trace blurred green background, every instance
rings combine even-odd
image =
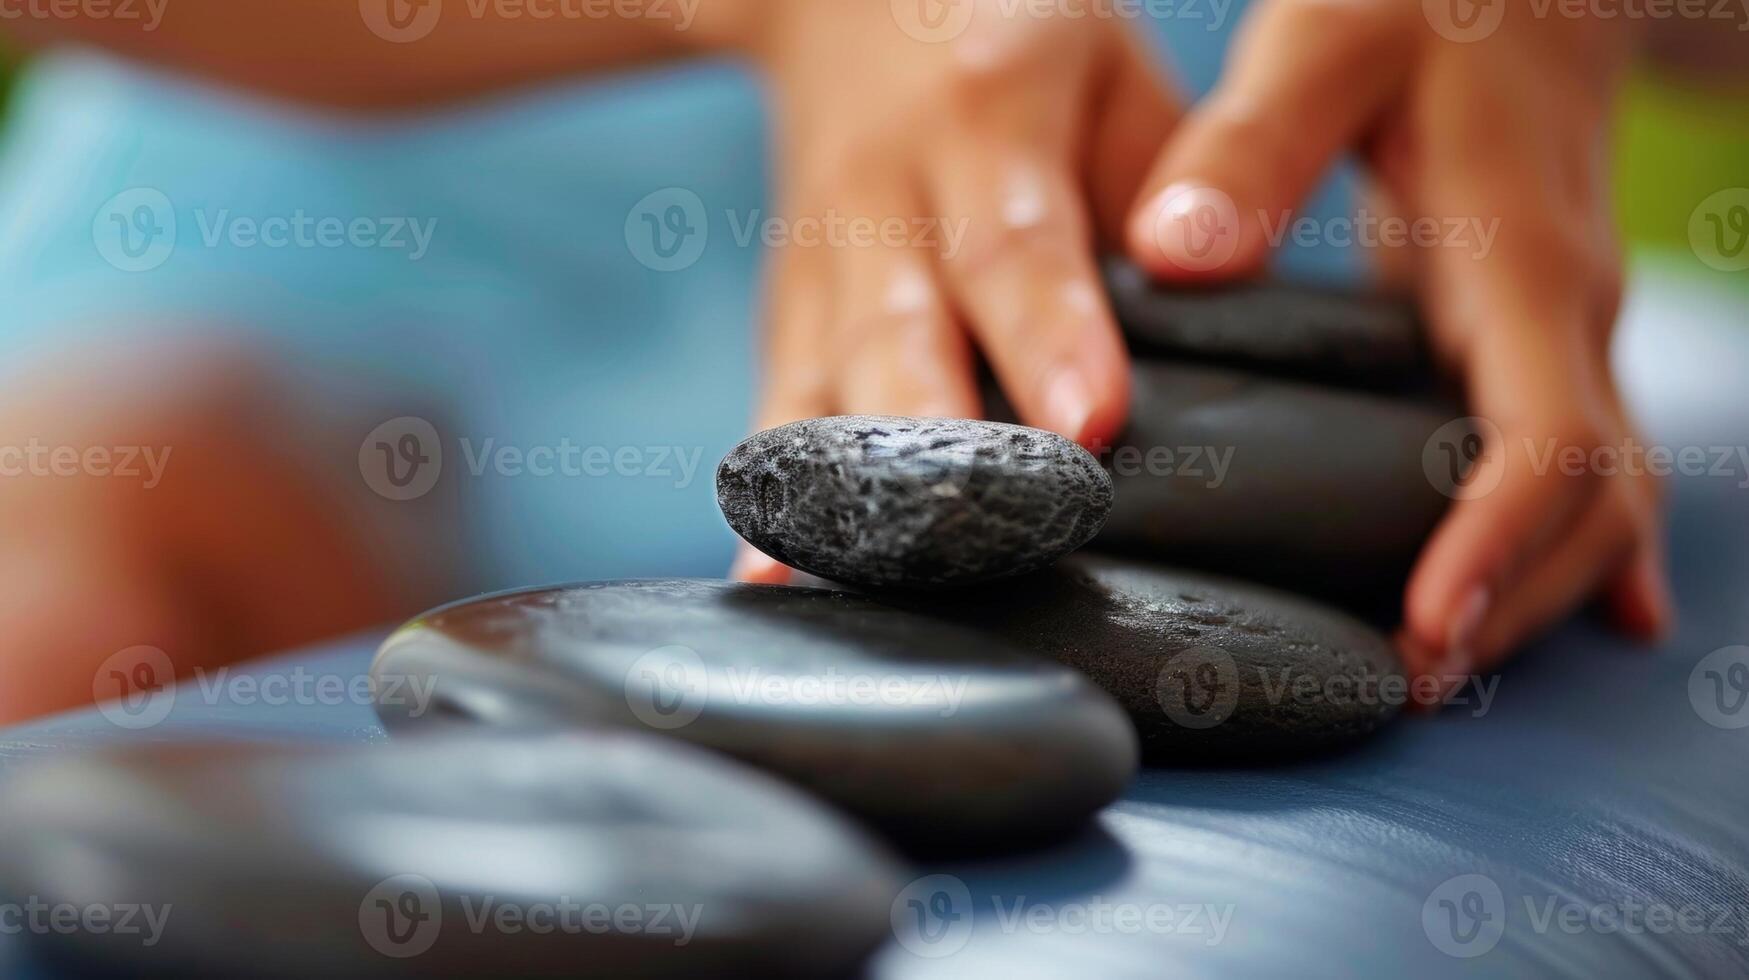
[[[16,57],[10,49],[4,43],[0,41],[0,119],[4,118],[4,107],[9,94],[16,67]]]
[[[1633,248],[1687,249],[1689,216],[1700,201],[1719,189],[1749,185],[1749,91],[1732,97],[1642,73],[1630,84],[1622,105],[1616,148],[1618,167],[1616,201],[1625,241]],[[0,125],[4,124],[5,110],[22,56],[0,41]],[[1749,277],[1734,276],[1745,288],[1749,290]]]

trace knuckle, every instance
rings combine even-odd
[[[1054,368],[1074,355],[1069,348],[1073,341],[1073,333],[1060,318],[1044,312],[1031,311],[987,324],[986,331],[993,341],[989,346],[989,353],[1003,377],[1017,383],[1026,391],[1040,391]]]
[[[957,254],[945,261],[963,283],[975,283],[993,276],[1007,276],[1022,284],[1035,278],[1034,270],[1059,264],[1065,247],[1054,242],[1073,241],[1075,232],[1063,218],[1046,215],[1039,223],[1019,224],[1005,221],[973,220],[968,224],[963,242]]]
[[[1307,151],[1306,143],[1296,135],[1295,120],[1287,119],[1243,93],[1217,92],[1207,103],[1198,121],[1199,137],[1208,146],[1236,148],[1250,165],[1221,176],[1229,182],[1287,179],[1295,181],[1303,180],[1308,170],[1319,166],[1319,155]],[[1245,189],[1268,198],[1269,186],[1255,186]]]
[[[940,329],[944,323],[932,309],[876,311],[851,317],[841,322],[836,336],[840,354],[848,362],[857,362],[870,355],[870,348],[878,344],[895,343],[907,338],[922,335],[926,336]]]
[[[1563,212],[1545,207],[1528,211],[1515,218],[1510,238],[1513,260],[1531,263],[1528,267],[1555,270],[1561,274],[1547,277],[1547,281],[1565,288],[1565,283],[1575,278],[1589,282],[1597,270],[1597,251],[1585,222]],[[1502,239],[1508,232],[1502,228]]]
[[[1401,4],[1376,2],[1372,0],[1276,0],[1264,8],[1279,32],[1274,36],[1296,38],[1326,47],[1336,47],[1346,54],[1358,46],[1367,46],[1380,40],[1387,29],[1394,29],[1403,18],[1395,16]]]
[[[1024,77],[1030,68],[1031,55],[1012,47],[997,47],[983,57],[957,59],[951,68],[944,70],[940,83],[940,92],[946,108],[954,118],[975,118],[992,104],[1012,97],[1016,79]]]

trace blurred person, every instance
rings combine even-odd
[[[833,412],[977,416],[973,356],[985,357],[1024,420],[1092,445],[1111,443],[1127,413],[1127,352],[1098,286],[1096,254],[1123,250],[1164,282],[1217,282],[1256,274],[1270,257],[1264,216],[1296,210],[1344,153],[1362,161],[1370,199],[1400,215],[1498,217],[1498,235],[1484,252],[1414,247],[1375,259],[1418,291],[1438,355],[1505,438],[1481,457],[1499,489],[1456,504],[1427,546],[1405,591],[1400,642],[1412,673],[1460,676],[1497,665],[1514,647],[1597,593],[1626,632],[1653,638],[1671,623],[1655,487],[1643,476],[1535,476],[1520,447],[1550,439],[1587,451],[1633,438],[1606,356],[1622,288],[1606,150],[1614,96],[1637,50],[1715,64],[1730,25],[1505,12],[1485,38],[1461,37],[1479,7],[1449,23],[1412,0],[1263,0],[1248,10],[1212,92],[1195,101],[1165,75],[1144,40],[1106,3],[717,0],[669,6],[684,28],[637,5],[571,22],[526,16],[522,7],[364,1],[179,0],[153,28],[93,13],[0,20],[26,46],[89,45],[319,113],[227,102],[175,80],[87,62],[44,72],[57,94],[135,137],[85,132],[45,97],[29,123],[48,145],[16,149],[4,179],[23,181],[57,168],[52,153],[94,147],[110,171],[207,194],[208,184],[178,176],[148,123],[168,99],[193,106],[170,118],[205,143],[183,163],[212,180],[214,160],[253,159],[245,196],[340,173],[312,197],[343,202],[365,173],[378,200],[433,179],[476,231],[507,212],[551,210],[561,185],[675,162],[633,141],[603,141],[579,159],[544,105],[521,103],[501,114],[466,101],[502,89],[661,60],[729,56],[755,67],[770,97],[776,213],[787,219],[907,216],[965,230],[950,255],[939,239],[852,249],[783,244],[770,250],[759,427]],[[445,587],[418,575],[430,533],[371,543],[372,513],[315,474],[287,418],[296,387],[271,380],[271,345],[237,344],[207,355],[204,326],[193,323],[122,331],[141,350],[186,333],[189,346],[144,384],[132,359],[83,359],[84,340],[0,411],[0,445],[54,431],[57,445],[105,439],[176,448],[161,487],[1,479],[0,723],[87,701],[93,670],[115,651],[145,643],[169,649],[180,673],[401,617]],[[414,315],[395,321],[400,357],[380,356],[366,385],[401,376],[405,360],[428,359],[459,388],[466,367],[504,371],[475,397],[514,400],[524,364],[603,386],[586,411],[691,426],[700,444],[719,446],[739,389],[735,342],[707,332],[700,309],[672,310],[671,375],[656,391],[625,377],[659,362],[637,339],[592,333],[568,346],[549,329],[495,317],[489,338],[467,335],[487,311],[421,336]],[[661,543],[683,537],[723,541],[692,503],[590,531],[625,567],[693,571],[698,553]],[[311,349],[323,346],[322,316],[346,320],[347,294],[318,304],[304,287],[354,283],[343,270],[223,268],[227,289],[282,288]],[[504,267],[440,252],[429,276],[388,272],[405,291],[429,290],[431,320],[488,296],[505,299]],[[505,156],[404,122],[443,105],[527,155]],[[563,236],[526,246],[553,264],[515,270],[546,289],[592,261],[587,235],[569,258]],[[691,126],[702,147],[729,101],[685,108],[657,94],[645,121]],[[725,138],[705,172],[727,174],[715,199],[745,200],[734,181],[759,171]],[[1210,264],[1188,221],[1215,207],[1229,210],[1220,260]],[[455,169],[397,173],[389,144],[456,158]],[[286,131],[259,159],[231,141],[227,125]],[[56,293],[37,310],[43,324],[92,317],[85,302]],[[46,205],[25,186],[12,199],[13,228],[41,228]],[[788,570],[743,550],[736,576],[783,582]],[[40,282],[57,269],[22,232],[13,245]],[[94,194],[108,177],[81,184],[64,225],[81,230]],[[739,283],[745,259],[712,255],[699,269]],[[606,292],[607,318],[618,290],[653,297],[661,288],[632,278]],[[561,522],[530,547],[573,548]],[[1222,32],[1183,32],[1192,59]],[[156,295],[142,285],[102,314]],[[502,522],[472,540],[502,546]],[[91,390],[129,390],[130,398],[90,399]],[[105,285],[145,283],[99,270]]]

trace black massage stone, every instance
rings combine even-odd
[[[1053,662],[1016,651],[1000,638],[898,611],[868,598],[838,592],[704,580],[658,580],[593,584],[508,594],[443,607],[412,622],[386,641],[371,670],[380,690],[432,688],[434,704],[425,712],[407,699],[379,700],[378,714],[393,732],[436,727],[460,719],[513,728],[610,725],[650,730],[708,747],[787,778],[872,824],[913,851],[996,850],[1062,836],[1121,793],[1136,766],[1135,735],[1114,700],[1079,675]]]
[[[1229,579],[1083,553],[1027,578],[944,597],[892,592],[880,594],[881,600],[958,625],[978,628],[1077,669],[1109,692],[1126,708],[1140,735],[1144,758],[1153,764],[1183,766],[1228,763],[1274,763],[1329,751],[1352,743],[1379,729],[1409,698],[1397,656],[1384,637],[1356,619],[1303,598]]]
[[[901,880],[891,859],[852,824],[777,781],[686,745],[629,732],[591,731],[506,737],[475,734],[362,744],[139,743],[62,757],[12,775],[0,800],[0,890],[55,906],[109,910],[104,929],[38,932],[41,953],[72,975],[243,977],[555,977],[840,976],[889,935],[889,906]]]

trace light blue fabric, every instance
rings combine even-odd
[[[765,213],[765,124],[755,80],[736,67],[709,65],[583,81],[410,119],[335,120],[272,106],[92,54],[42,58],[22,81],[0,159],[0,354],[9,361],[28,349],[129,332],[215,326],[271,345],[319,386],[366,384],[415,413],[436,402],[447,478],[459,479],[474,587],[624,575],[719,574],[733,544],[712,503],[711,468],[748,426],[755,358],[751,336],[760,248],[736,241],[737,224]],[[692,479],[589,477],[463,476],[462,438],[471,445],[677,447],[699,459]],[[231,237],[243,223],[302,216],[311,242],[319,218],[411,219],[432,232],[428,249],[380,247],[272,247]],[[655,199],[661,220],[674,202],[691,205],[705,228],[704,250],[689,267],[666,272],[634,207],[670,187],[696,195]],[[1237,9],[1218,32],[1186,19],[1152,24],[1191,89],[1207,88]],[[174,215],[174,246],[155,268],[133,272],[113,221],[121,220],[139,245],[143,226],[166,232]],[[1320,275],[1342,271],[1343,255],[1293,254],[1288,265]],[[1316,201],[1315,212],[1340,213],[1340,180]]]

